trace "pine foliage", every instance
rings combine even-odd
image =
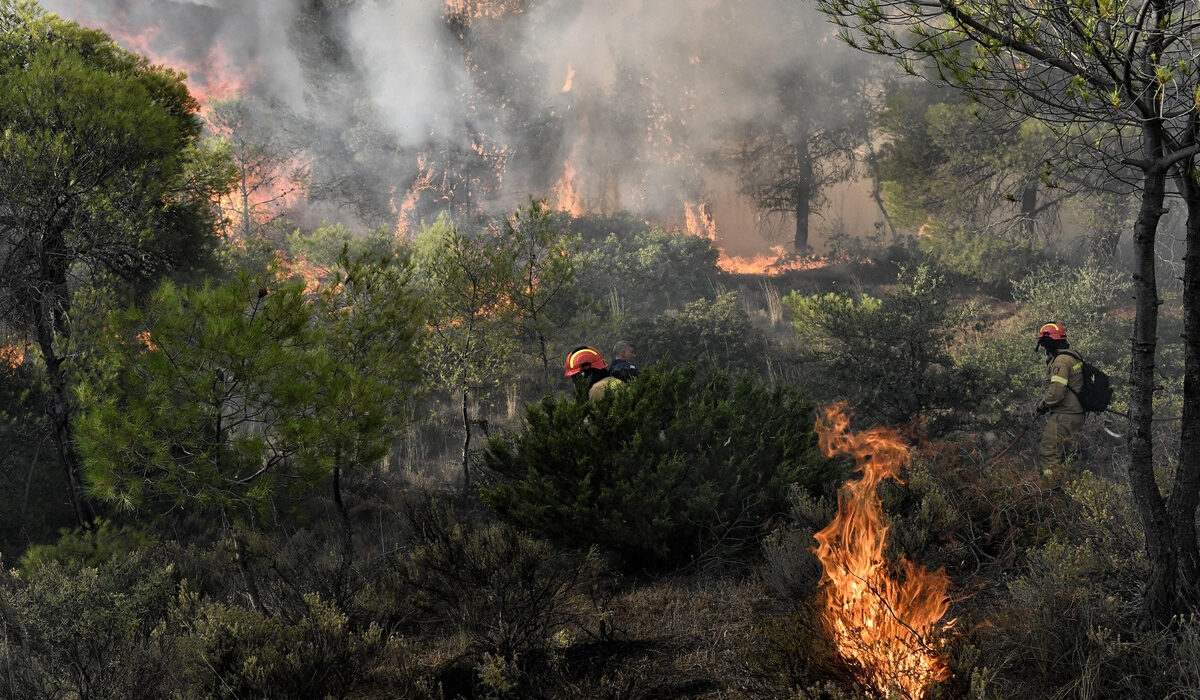
[[[786,507],[786,493],[793,483],[818,492],[831,483],[835,470],[819,457],[811,424],[812,404],[793,390],[768,387],[748,377],[734,379],[720,373],[701,378],[694,369],[651,368],[634,382],[594,403],[550,396],[527,410],[522,430],[491,440],[483,457],[488,468],[501,477],[494,486],[484,489],[484,500],[506,520],[570,546],[602,545],[617,554],[628,568],[678,566],[697,558],[729,554],[756,541],[765,521]]]

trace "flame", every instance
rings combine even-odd
[[[444,14],[448,17],[455,17],[465,25],[470,26],[476,19],[499,19],[510,14],[521,14],[524,10],[524,0],[445,0],[444,7]]]
[[[556,209],[567,212],[576,217],[582,216],[588,211],[575,183],[577,172],[573,162],[568,159],[564,164],[564,173],[553,189]]]
[[[826,257],[808,256],[797,256],[788,252],[781,246],[771,246],[771,252],[748,257],[728,254],[721,246],[718,228],[709,206],[706,202],[694,203],[687,202],[684,206],[684,229],[686,234],[710,240],[719,253],[717,264],[720,269],[726,272],[736,274],[751,274],[765,276],[778,276],[788,272],[820,269],[836,263],[838,261]]]
[[[285,256],[277,253],[276,260],[278,265],[291,277],[299,277],[305,281],[305,294],[314,294],[324,287],[322,280],[329,275],[330,268],[315,265],[302,255]]]
[[[394,236],[397,240],[407,238],[415,221],[416,208],[423,192],[436,189],[434,182],[434,174],[430,166],[427,154],[420,154],[417,158],[417,174],[408,187],[400,204],[396,204],[397,187],[393,186],[391,193],[390,207],[397,220]]]
[[[820,446],[825,455],[845,454],[854,457],[863,477],[846,483],[838,494],[838,511],[833,521],[814,536],[818,543],[815,551],[823,566],[822,590],[826,627],[840,654],[860,668],[866,679],[884,697],[898,692],[905,698],[922,698],[929,684],[946,678],[946,662],[931,647],[932,638],[949,630],[954,621],[938,624],[949,608],[948,578],[942,570],[931,573],[901,556],[902,581],[892,575],[883,551],[888,528],[876,488],[885,478],[899,479],[899,469],[909,461],[908,449],[895,429],[877,428],[856,434],[848,434],[849,420],[845,403],[826,408],[817,421]]]
[[[152,63],[169,67],[186,75],[185,81],[191,94],[201,106],[202,111],[213,100],[226,99],[242,93],[246,87],[246,75],[252,68],[238,70],[219,41],[212,44],[202,61],[194,61],[179,55],[173,47],[163,52],[155,48],[162,33],[162,27],[151,25],[138,29],[127,25],[120,13],[104,17],[95,17],[82,8],[82,3],[77,3],[76,15],[89,24],[99,27],[124,48],[145,57]]]
[[[21,344],[12,344],[0,346],[0,364],[14,369],[19,367],[24,363],[26,354],[26,347]]]
[[[223,218],[223,232],[228,242],[243,249],[247,241],[243,240],[303,204],[307,197],[304,181],[312,165],[299,156],[294,156],[286,163],[248,163],[241,172],[241,178],[230,191],[218,197],[215,203]]]
[[[703,202],[697,204],[685,203],[684,215],[686,231],[690,235],[709,239],[714,245],[718,243],[717,228],[708,204]]]
[[[567,93],[571,91],[572,87],[573,79],[575,74],[575,70],[570,66],[568,66],[566,79],[564,84],[561,90],[562,93]]]
[[[157,350],[158,346],[153,342],[150,331],[144,330],[137,334],[137,340],[142,343],[146,350],[151,351]]]

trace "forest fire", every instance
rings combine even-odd
[[[153,63],[164,65],[186,74],[186,82],[190,93],[200,105],[202,111],[214,100],[228,99],[243,93],[246,87],[245,71],[236,68],[219,41],[213,44],[202,62],[197,63],[173,54],[164,54],[152,48],[162,29],[154,26],[135,31],[112,22],[98,23],[122,47],[146,57]]]
[[[445,0],[444,11],[448,16],[456,17],[469,26],[473,20],[487,18],[496,19],[511,14],[520,14],[523,10],[523,0]]]
[[[577,187],[576,182],[577,171],[572,161],[568,159],[564,164],[564,171],[558,182],[553,188],[554,198],[554,209],[567,212],[576,217],[581,216],[587,213],[587,208]]]
[[[222,108],[214,108],[213,102],[247,95],[263,88],[257,78],[257,60],[236,57],[260,55],[233,44],[231,53],[215,38],[203,49],[170,38],[179,33],[170,22],[142,25],[124,10],[106,13],[91,12],[81,0],[71,0],[77,16],[109,33],[117,42],[155,62],[185,73],[189,90],[199,103],[209,132],[232,142],[236,148],[238,135],[222,122]],[[300,158],[291,157],[289,163],[241,163],[241,180],[237,190],[218,203],[227,223],[227,232],[236,237],[248,237],[252,229],[260,229],[284,214],[304,208],[307,192],[294,175],[309,168]],[[577,217],[596,212],[611,213],[619,208],[619,191],[612,177],[590,173],[582,144],[595,136],[584,114],[577,133],[584,134],[571,147],[559,178],[546,196],[552,207]],[[711,240],[719,253],[718,268],[733,274],[777,276],[793,271],[817,269],[831,264],[827,259],[792,255],[778,245],[763,253],[745,256],[730,254],[724,247],[708,202],[684,202],[685,232]],[[452,193],[445,190],[455,178],[438,176],[423,155],[411,182],[393,181],[388,200],[396,224],[395,235],[401,239],[409,234],[428,190],[440,191],[448,202]],[[469,27],[476,20],[497,20],[523,14],[527,8],[524,0],[443,0],[443,13]],[[506,171],[512,155],[507,145],[485,144],[477,134],[469,146],[494,174],[476,194],[483,200],[505,201],[503,189]],[[570,94],[586,87],[577,74],[578,65],[567,62],[560,91]],[[664,134],[667,162],[679,162],[683,154],[669,134]],[[257,147],[251,143],[242,151],[253,158]]]
[[[719,253],[717,265],[721,270],[729,273],[768,276],[779,276],[787,272],[820,269],[832,264],[831,259],[807,256],[803,257],[790,254],[781,246],[771,246],[771,252],[750,257],[729,255],[720,244],[717,224],[707,203],[702,202],[698,204],[685,203],[684,210],[685,232],[689,235],[705,238],[711,241]]]
[[[886,478],[898,479],[900,467],[909,460],[908,449],[894,429],[876,428],[856,434],[848,433],[849,417],[845,403],[825,408],[816,422],[822,452],[827,456],[838,454],[853,456],[862,474],[860,480],[847,482],[838,495],[838,511],[833,521],[814,536],[818,542],[815,551],[823,566],[822,591],[826,628],[841,656],[859,668],[871,685],[884,696],[899,693],[906,698],[922,698],[929,684],[946,678],[946,662],[933,649],[933,639],[953,626],[953,621],[939,622],[948,610],[948,577],[941,571],[929,572],[901,556],[902,577],[893,576],[884,553],[888,528],[876,488]]]

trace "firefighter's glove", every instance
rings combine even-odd
[[[1039,403],[1036,408],[1036,412],[1039,414],[1043,414],[1047,413],[1050,409],[1050,407],[1043,403]]]

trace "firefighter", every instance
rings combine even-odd
[[[1051,322],[1042,325],[1036,335],[1038,348],[1044,349],[1047,356],[1047,385],[1043,396],[1037,406],[1037,413],[1049,413],[1034,463],[1044,477],[1049,478],[1053,476],[1053,470],[1061,466],[1063,458],[1073,447],[1075,435],[1084,422],[1085,413],[1078,396],[1083,387],[1082,360],[1078,353],[1069,349],[1065,328],[1061,323]]]
[[[565,362],[565,377],[574,378],[577,386],[586,391],[589,401],[596,401],[610,389],[625,384],[619,379],[610,375],[607,365],[600,353],[596,349],[589,346],[582,346],[572,351],[568,355]]]
[[[614,360],[609,369],[610,375],[627,382],[637,377],[639,371],[634,362],[636,358],[636,350],[634,344],[628,341],[619,341],[614,347]]]

